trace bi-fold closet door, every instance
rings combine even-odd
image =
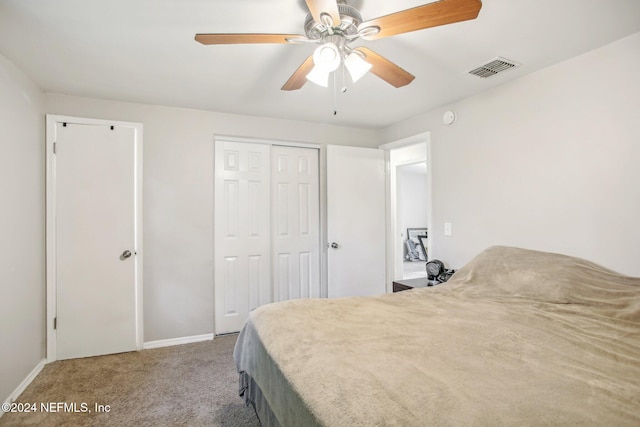
[[[319,158],[317,149],[246,142],[216,140],[215,151],[214,240],[215,334],[240,331],[251,310],[266,303],[296,298],[320,297],[320,226],[319,203]]]

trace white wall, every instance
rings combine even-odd
[[[433,170],[433,210],[435,256],[456,268],[466,263],[477,253],[490,245],[503,244],[564,253],[585,258],[622,273],[640,276],[640,92],[640,33],[466,99],[385,129],[385,140],[392,141],[426,131],[431,131]],[[459,119],[451,126],[444,126],[441,119],[447,109],[455,110]],[[447,220],[453,224],[453,236],[444,238],[443,225]]]
[[[399,167],[398,182],[399,186],[398,193],[398,201],[401,206],[401,232],[406,233],[407,228],[427,228],[428,224],[427,194],[428,187],[426,166],[424,163],[419,165],[411,165]]]
[[[46,94],[46,113],[137,122],[144,124],[143,173],[144,293],[144,342],[213,333],[213,212],[213,146],[214,134],[230,135],[312,143],[346,144],[376,147],[380,143],[379,135],[372,131],[291,121],[110,101],[53,94]]]
[[[0,266],[0,401],[4,401],[45,357],[45,274],[44,199],[45,195],[44,164],[44,104],[43,95],[33,83],[4,57],[0,54],[0,149]]]

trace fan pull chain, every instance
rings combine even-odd
[[[345,67],[344,63],[342,63],[341,70],[341,91],[342,93],[346,93],[347,89],[346,82],[346,77],[345,71],[346,67]]]
[[[337,117],[338,110],[337,112],[338,93],[346,93],[347,89],[345,75],[345,68],[343,64],[340,68],[340,78],[338,82],[338,72],[333,73],[333,115]],[[338,87],[341,89],[338,92]]]
[[[333,74],[333,115],[336,116],[337,114],[337,72]]]

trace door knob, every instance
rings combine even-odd
[[[121,254],[120,259],[123,260],[124,260],[132,256],[132,252],[128,250],[126,250]]]
[[[336,242],[332,242],[330,245],[331,248],[333,249],[337,249],[339,246]]]

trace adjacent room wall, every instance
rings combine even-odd
[[[380,136],[374,131],[291,121],[93,99],[54,94],[46,94],[46,113],[53,114],[138,122],[144,125],[143,172],[144,276],[144,338],[145,342],[213,333],[213,217],[214,213],[213,196],[213,148],[214,134],[228,135],[320,144],[343,144],[376,147],[380,144]]]
[[[398,186],[397,195],[397,208],[400,215],[400,228],[399,232],[404,235],[404,240],[408,239],[407,228],[428,228],[428,219],[429,215],[427,203],[428,185],[428,179],[426,167],[426,161],[418,165],[408,165],[397,167],[397,182]],[[402,252],[403,258],[408,253],[405,245]]]
[[[428,224],[428,211],[426,195],[428,191],[428,183],[427,178],[426,165],[423,163],[419,165],[402,166],[398,168],[399,175],[398,180],[399,187],[398,192],[398,202],[403,207],[401,221],[401,232],[406,234],[408,228],[427,228]]]
[[[622,273],[640,276],[640,166],[640,54],[640,33],[466,99],[385,129],[385,140],[392,141],[427,131],[431,132],[433,168],[433,186],[434,256],[443,260],[451,267],[460,268],[477,253],[490,245],[510,245],[569,254],[585,258]],[[443,125],[442,114],[449,109],[455,111],[459,119],[451,126]],[[444,237],[444,222],[452,222],[452,237]]]
[[[44,204],[45,194],[44,163],[44,97],[40,90],[4,56],[0,55],[0,121],[2,154],[0,158],[0,192],[2,205],[0,209],[0,290],[1,294],[0,323],[0,401],[5,401],[11,394],[45,357],[45,267]]]

